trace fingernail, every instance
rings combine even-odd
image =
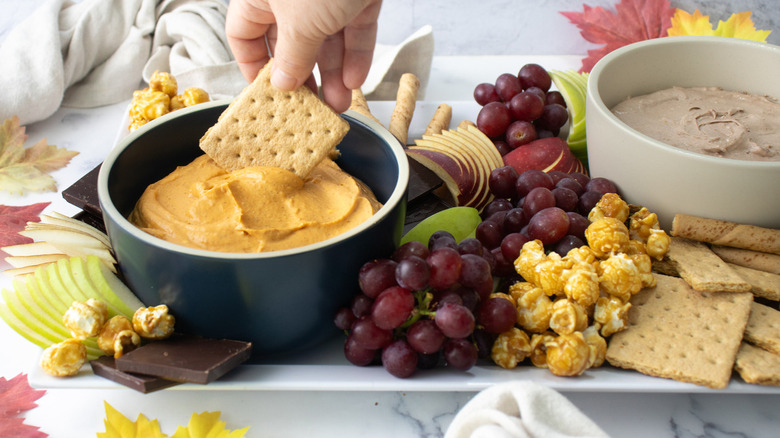
[[[279,69],[273,69],[271,77],[271,83],[277,88],[288,91],[295,89],[297,83],[296,79],[285,72]]]

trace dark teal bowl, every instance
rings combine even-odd
[[[401,144],[381,125],[359,114],[349,111],[343,115],[352,127],[339,146],[341,154],[337,162],[344,170],[366,183],[384,205],[371,219],[346,233],[318,243],[288,250],[251,254],[217,252],[193,249],[170,243],[145,233],[130,223],[127,218],[145,188],[201,154],[197,141],[214,124],[229,102],[219,101],[179,110],[155,120],[125,137],[106,158],[99,173],[98,192],[106,228],[122,274],[128,285],[145,305],[167,304],[176,319],[176,331],[210,337],[252,341],[255,357],[303,350],[322,342],[336,333],[333,318],[338,308],[347,305],[359,290],[357,276],[360,266],[370,259],[387,256],[399,242],[406,212],[406,196],[409,174],[408,162]]]

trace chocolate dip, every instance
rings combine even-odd
[[[642,133],[665,143],[690,151],[713,156],[740,160],[763,161],[780,161],[780,104],[767,97],[741,92],[735,92],[713,87],[691,88],[673,87],[646,95],[629,98],[612,108],[612,112],[626,124]]]

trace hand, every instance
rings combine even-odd
[[[271,81],[275,87],[285,90],[294,90],[309,80],[313,84],[312,72],[316,61],[320,73],[323,98],[336,112],[342,112],[350,106],[352,90],[360,87],[366,79],[372,60],[377,30],[377,20],[382,0],[232,0],[229,4],[226,20],[226,32],[229,44],[244,77],[251,82],[260,70],[270,59],[269,48],[274,58]]]

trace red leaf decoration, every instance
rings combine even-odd
[[[17,233],[23,230],[28,222],[40,222],[39,214],[51,203],[45,202],[24,206],[10,206],[0,205],[0,248],[7,246],[32,242],[32,240]],[[5,254],[1,250],[0,254]]]
[[[615,13],[608,11],[601,7],[594,8],[584,5],[583,12],[560,12],[580,29],[582,35],[585,40],[597,44],[604,44],[601,48],[588,51],[588,56],[583,59],[580,72],[589,72],[602,57],[616,49],[632,43],[666,36],[675,11],[668,0],[621,0],[615,7]]]
[[[20,374],[10,380],[0,377],[0,435],[5,436],[21,438],[43,438],[48,437],[48,434],[41,432],[38,427],[25,424],[23,419],[18,417],[18,415],[37,406],[36,401],[45,394],[46,390],[36,390],[30,387],[25,374]]]

